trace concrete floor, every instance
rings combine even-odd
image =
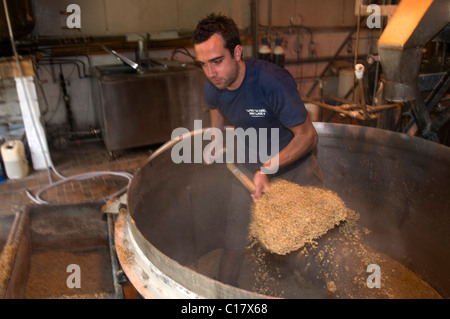
[[[111,158],[102,141],[86,141],[76,144],[71,144],[67,149],[51,149],[50,153],[53,164],[59,173],[66,177],[89,172],[106,171],[134,173],[144,162],[157,147],[147,147],[121,151],[116,154],[115,159]],[[116,176],[107,175],[82,181],[69,181],[50,188],[42,193],[40,198],[51,204],[68,203],[80,203],[101,200],[105,197],[115,193],[127,185],[128,179]],[[13,180],[8,179],[0,185],[0,215],[8,215],[24,209],[27,204],[33,204],[32,200],[26,194],[27,189],[34,195],[49,185],[61,180],[55,173],[51,171],[51,183],[48,170],[33,171],[31,162],[29,175],[21,179]]]
[[[92,172],[106,171],[111,172],[125,172],[133,174],[146,160],[159,145],[115,152],[115,157],[111,158],[102,141],[97,140],[71,144],[67,149],[50,149],[51,158],[57,172],[66,177]],[[102,176],[80,181],[71,180],[52,187],[41,193],[41,199],[46,201],[50,204],[69,204],[96,203],[103,201],[107,202],[107,197],[126,187],[128,179],[121,177],[109,175]],[[24,211],[28,209],[39,209],[39,205],[33,202],[26,194],[27,189],[33,195],[50,185],[62,180],[54,172],[50,172],[51,183],[48,170],[34,171],[30,162],[30,172],[25,178],[13,180],[8,179],[0,184],[0,216],[8,218],[20,211]],[[138,298],[138,294],[130,282],[126,281],[122,283],[124,298],[129,299]],[[47,267],[47,259],[44,255],[45,268],[51,272],[51,279],[55,282],[60,283],[54,276],[53,271]],[[83,267],[89,269],[88,274],[95,272],[95,267]],[[40,265],[35,259],[32,263],[36,267]],[[53,260],[48,266],[54,266]],[[105,260],[110,260],[109,254]],[[89,263],[92,259],[86,259]],[[5,229],[9,230],[6,224]],[[0,245],[0,252],[3,246]],[[94,281],[96,285],[98,280]],[[40,273],[37,278],[41,277]]]

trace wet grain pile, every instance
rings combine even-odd
[[[80,299],[105,298],[114,294],[114,290],[109,250],[105,249],[98,250],[80,253],[56,250],[46,250],[35,252],[30,255],[30,263],[25,298],[28,299],[63,298]],[[79,279],[80,287],[73,288],[69,287],[68,282],[73,283],[73,279],[75,275],[79,275]],[[79,266],[79,270],[78,274],[67,270],[70,264]]]
[[[337,194],[331,191],[320,188],[305,186],[300,186],[294,183],[283,180],[275,180],[271,185],[269,189],[259,201],[253,204],[252,211],[252,218],[249,231],[250,238],[272,253],[284,255],[301,248],[306,244],[321,236],[344,220],[350,211]]]
[[[6,291],[7,286],[11,275],[13,264],[16,254],[17,254],[18,246],[13,244],[6,244],[3,248],[0,254],[0,292]]]

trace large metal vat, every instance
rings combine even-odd
[[[139,74],[133,69],[126,65],[105,65],[96,67],[92,82],[97,116],[100,122],[104,142],[108,151],[112,152],[125,149],[163,143],[171,138],[171,133],[177,126],[192,129],[193,119],[203,119],[205,124],[209,119],[209,113],[205,112],[206,106],[203,96],[203,86],[205,78],[202,70],[191,65],[184,65],[173,63],[163,70],[155,69],[149,69],[143,74]]]
[[[349,207],[361,215],[358,224],[371,230],[364,238],[364,244],[405,266],[436,291],[441,297],[448,298],[450,294],[450,279],[447,272],[450,266],[450,148],[419,138],[374,128],[326,123],[314,123],[319,135],[318,157],[323,173],[325,186],[339,194]],[[222,247],[227,203],[230,199],[228,193],[228,186],[233,176],[222,163],[209,166],[201,164],[173,164],[169,147],[153,157],[136,172],[127,195],[127,209],[122,209],[116,222],[115,239],[118,256],[125,273],[141,295],[147,298],[251,298],[270,297],[266,294],[222,284],[213,276],[193,270],[201,257]],[[307,289],[297,294],[285,296],[297,298],[322,297],[321,293],[311,295]],[[337,256],[345,261],[346,256]]]

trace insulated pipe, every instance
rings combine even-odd
[[[416,99],[416,87],[420,64],[422,57],[422,48],[429,41],[442,29],[450,22],[450,0],[402,0],[398,6],[394,14],[389,21],[378,42],[378,50],[381,63],[385,77],[385,98],[390,101],[399,102],[411,101]]]

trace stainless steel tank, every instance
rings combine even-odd
[[[326,187],[339,195],[351,209],[360,214],[358,225],[371,231],[363,236],[363,244],[380,253],[411,271],[441,297],[448,298],[450,294],[450,279],[447,272],[450,267],[450,148],[426,140],[376,128],[326,123],[314,123],[319,136],[318,157],[322,170]],[[346,295],[332,295],[329,289],[321,292],[322,287],[314,287],[314,281],[309,281],[311,286],[300,288],[291,294],[281,295],[248,289],[244,286],[234,287],[219,282],[216,275],[197,270],[198,265],[204,256],[221,249],[223,245],[225,219],[229,197],[228,187],[233,177],[223,164],[175,164],[171,159],[171,145],[157,151],[135,174],[127,194],[127,209],[122,209],[116,223],[115,238],[118,257],[127,276],[142,296],[148,298],[252,298],[283,297],[293,298],[324,297],[350,297]],[[341,250],[334,261],[348,262],[346,255]],[[294,266],[293,273],[299,277],[296,267],[300,267],[298,262],[286,262]],[[201,135],[202,131],[191,134],[192,142]],[[331,236],[339,236],[339,229],[330,232]],[[357,284],[367,290],[366,282]],[[281,259],[272,258],[275,266]],[[325,265],[316,264],[315,270]],[[397,295],[382,295],[389,298]]]
[[[103,140],[108,151],[112,152],[131,148],[163,143],[169,139],[173,130],[178,127],[184,127],[191,129],[195,119],[201,119],[206,123],[210,119],[203,96],[204,74],[199,68],[188,64],[184,65],[170,61],[161,60],[161,64],[166,62],[164,69],[154,68],[148,68],[142,75],[127,65],[109,65],[97,66],[91,83],[94,94],[96,113],[100,122]]]

